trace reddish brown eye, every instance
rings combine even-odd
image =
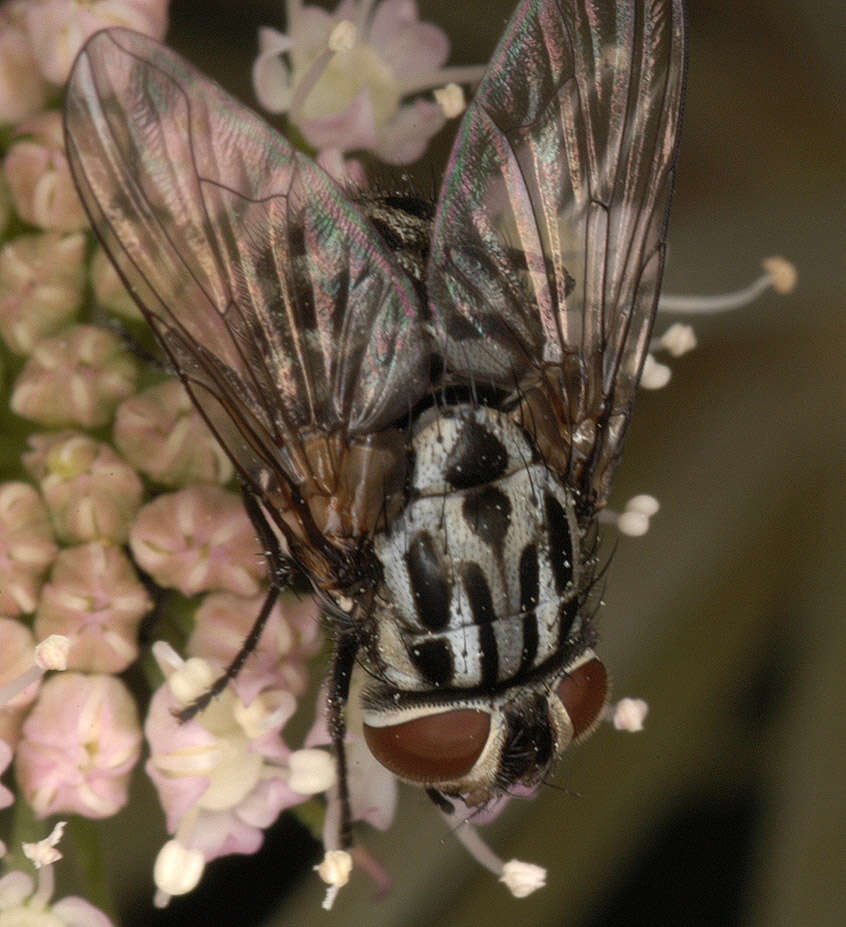
[[[389,770],[404,779],[435,784],[459,779],[471,770],[486,745],[490,728],[490,716],[485,712],[472,709],[459,709],[421,717],[402,723],[379,727],[364,725],[365,738],[372,755]]]
[[[558,695],[568,714],[573,725],[575,740],[590,733],[598,720],[607,700],[609,687],[607,671],[601,661],[595,657],[569,672],[560,683],[558,687]]]

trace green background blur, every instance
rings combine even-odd
[[[715,292],[744,284],[756,275],[759,258],[781,252],[798,264],[800,285],[791,297],[767,296],[750,309],[697,323],[700,349],[675,363],[670,387],[640,396],[613,502],[650,491],[664,506],[647,537],[619,542],[601,615],[602,655],[614,676],[616,695],[642,695],[652,706],[645,732],[634,737],[603,729],[562,763],[555,783],[534,802],[515,802],[484,835],[501,855],[535,861],[550,868],[547,888],[519,902],[467,857],[421,793],[406,789],[391,832],[367,836],[367,845],[394,873],[392,896],[378,902],[361,874],[342,892],[332,914],[321,912],[322,885],[310,870],[320,851],[291,823],[272,831],[263,855],[211,866],[198,893],[158,916],[148,909],[150,860],[164,836],[155,808],[132,821],[147,788],[137,784],[132,805],[113,826],[121,850],[113,855],[127,924],[314,924],[421,925],[743,925],[818,927],[846,924],[846,775],[844,461],[846,310],[843,220],[846,13],[836,0],[690,0],[690,82],[665,284],[667,292]],[[169,42],[250,103],[249,71],[260,23],[284,29],[282,2],[175,2]],[[514,4],[508,0],[420,0],[421,17],[445,28],[454,42],[451,64],[486,61]],[[452,137],[447,129],[424,161],[423,182],[439,177]],[[125,846],[127,828],[138,841]]]

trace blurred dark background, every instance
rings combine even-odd
[[[640,396],[614,499],[620,505],[634,493],[653,492],[664,506],[646,538],[620,541],[611,571],[601,618],[603,658],[614,675],[616,695],[642,695],[652,706],[645,732],[635,737],[605,729],[565,758],[552,787],[533,802],[515,802],[484,835],[504,858],[519,857],[549,866],[548,887],[520,902],[466,856],[421,793],[405,790],[394,827],[386,834],[367,834],[367,845],[394,873],[394,891],[381,901],[361,873],[342,893],[331,915],[319,910],[323,887],[311,870],[320,852],[300,825],[288,820],[270,833],[263,854],[214,864],[197,893],[156,916],[148,909],[150,859],[164,836],[155,809],[138,825],[138,843],[116,856],[127,925],[229,922],[241,925],[443,925],[615,927],[619,925],[729,925],[815,927],[846,924],[846,703],[843,662],[846,657],[844,516],[846,304],[843,221],[846,66],[843,5],[795,0],[690,0],[690,81],[664,288],[669,292],[715,292],[742,285],[758,274],[758,259],[780,252],[797,263],[800,284],[790,297],[768,295],[751,308],[695,324],[701,347],[676,363],[669,388]],[[248,102],[257,26],[284,27],[282,2],[176,2],[168,41]],[[453,41],[452,64],[486,61],[514,5],[512,0],[420,0],[421,17],[446,29]],[[425,159],[422,177],[439,176],[451,140],[448,128]]]

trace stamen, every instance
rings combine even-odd
[[[466,821],[457,827],[452,827],[453,822],[445,814],[441,815],[451,826],[452,832],[474,859],[490,872],[499,877],[499,881],[503,882],[515,898],[523,898],[545,885],[546,879],[546,870],[542,867],[515,859],[505,862],[495,853],[481,837],[478,831],[473,825]]]
[[[354,48],[357,38],[358,33],[354,24],[348,20],[341,20],[331,31],[328,40],[328,49],[334,53],[347,52]]]
[[[445,86],[434,91],[434,96],[435,100],[441,108],[445,117],[448,119],[454,118],[464,111],[466,103],[463,89],[457,83],[451,82]]]
[[[685,296],[663,295],[659,298],[658,311],[675,312],[689,314],[712,314],[747,306],[770,288],[780,294],[790,293],[795,286],[798,276],[794,265],[782,257],[771,257],[763,260],[762,265],[766,273],[749,285],[739,290],[713,296]]]
[[[175,838],[166,842],[160,851],[154,864],[153,876],[157,889],[154,898],[154,905],[158,908],[165,908],[172,897],[190,892],[199,882],[205,867],[205,858],[200,850],[188,848]]]
[[[648,703],[642,699],[626,697],[620,700],[614,705],[606,706],[602,719],[611,722],[616,730],[635,733],[643,730],[645,720],[649,710]]]
[[[671,377],[671,371],[669,367],[656,361],[653,355],[647,354],[644,365],[640,383],[643,388],[650,389],[660,389],[667,385]]]
[[[640,494],[627,501],[622,514],[610,509],[606,509],[601,512],[599,517],[601,522],[614,524],[621,533],[631,537],[640,537],[647,533],[650,524],[650,520],[660,509],[660,504],[656,498],[648,494]]]
[[[695,348],[697,341],[693,326],[678,322],[671,325],[661,336],[650,341],[650,351],[665,350],[673,357],[679,357]]]
[[[307,98],[324,73],[336,53],[347,51],[354,47],[358,32],[355,25],[347,20],[342,20],[333,27],[328,38],[327,46],[311,64],[297,86],[291,102],[290,111],[291,118],[295,121],[301,116]]]
[[[431,89],[435,86],[453,83],[461,85],[478,83],[485,74],[487,66],[456,66],[441,69],[425,76],[421,76],[397,81],[402,96],[407,96]]]
[[[49,670],[65,670],[67,666],[67,657],[70,647],[70,640],[62,635],[50,635],[35,647],[34,664],[19,676],[0,688],[0,707],[7,704],[28,686],[37,681]]]
[[[331,910],[339,891],[348,882],[353,866],[353,860],[349,852],[342,850],[328,850],[320,864],[314,867],[320,877],[328,886],[322,906],[326,911]]]

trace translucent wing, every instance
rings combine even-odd
[[[298,487],[312,479],[331,486],[337,474],[320,472],[328,460],[314,458],[312,440],[339,435],[341,441],[378,432],[403,415],[428,386],[429,349],[419,321],[420,310],[414,289],[393,262],[370,225],[323,172],[253,114],[174,53],[147,37],[117,28],[96,34],[79,55],[66,91],[66,146],[77,186],[98,235],[193,396],[245,478],[266,497],[285,483]]]
[[[664,241],[684,86],[685,46],[682,0],[524,0],[512,19],[463,122],[454,147],[436,218],[428,281],[431,314],[449,376],[514,391],[531,428],[543,438],[555,431],[558,448],[547,448],[549,462],[565,470],[590,508],[604,503],[622,443],[648,345],[663,267]]]

